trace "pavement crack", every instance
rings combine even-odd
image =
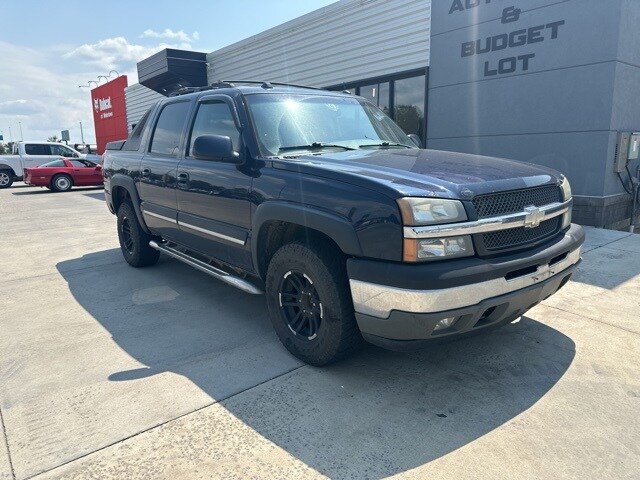
[[[598,249],[605,247],[622,240],[627,238],[630,236],[634,235],[633,233],[629,233],[628,235],[616,239],[601,245],[599,245],[591,249],[585,251],[584,253],[585,255],[590,253]]]
[[[588,316],[581,313],[578,313],[568,310],[555,306],[544,303],[541,304],[546,307],[551,308],[567,313],[581,317],[585,318],[592,321],[618,329],[622,330],[635,335],[640,335],[638,332],[616,325],[597,319]]]
[[[136,437],[193,414],[237,396],[245,392],[249,391],[269,382],[277,379],[307,366],[303,364],[267,379],[252,386],[239,391],[226,397],[215,400],[200,407],[140,431],[98,448],[89,452],[83,454],[57,465],[24,478],[24,480],[30,480],[82,459],[89,456]],[[13,470],[13,466],[11,465],[13,477],[14,480],[17,479]],[[8,447],[8,441],[5,432],[5,438]]]
[[[5,425],[1,407],[0,408],[0,425],[2,429],[2,434],[6,449],[10,468],[12,477],[15,480],[16,476],[9,448],[8,438]]]

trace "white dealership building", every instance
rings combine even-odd
[[[127,123],[133,126],[153,102],[181,86],[204,86],[220,80],[258,80],[346,90],[369,99],[390,115],[408,133],[418,133],[427,147],[512,158],[550,166],[568,175],[574,190],[574,220],[584,224],[621,228],[630,224],[633,188],[631,178],[640,175],[632,134],[640,130],[640,47],[640,33],[635,22],[640,18],[640,3],[636,0],[387,0],[342,0],[211,53],[165,50],[137,64],[140,83],[126,88]]]

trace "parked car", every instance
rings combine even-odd
[[[23,173],[24,169],[39,166],[50,161],[66,157],[70,158],[85,159],[86,155],[63,144],[52,142],[39,142],[22,141],[14,143],[13,154],[0,156],[0,189],[10,187],[14,181],[18,181],[23,179]]]
[[[101,165],[86,159],[68,159],[64,158],[49,162],[38,167],[28,168],[24,169],[24,182],[29,185],[45,187],[55,191],[65,191],[69,190],[74,186],[98,186],[103,184],[102,169]]]
[[[365,99],[348,94],[267,83],[241,84],[221,83],[163,99],[144,116],[126,141],[108,143],[103,167],[107,205],[117,217],[117,229],[123,257],[134,268],[153,265],[161,252],[249,293],[266,293],[266,302],[275,331],[288,351],[309,364],[322,365],[347,355],[362,339],[391,349],[406,349],[480,332],[511,322],[565,285],[580,262],[584,231],[571,222],[572,195],[568,180],[558,172],[542,166],[468,154],[420,149],[418,140],[405,134],[387,115]]]

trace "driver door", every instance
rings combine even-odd
[[[251,226],[250,217],[250,197],[252,178],[242,166],[220,161],[200,160],[193,157],[193,143],[199,135],[222,135],[230,137],[235,151],[243,152],[238,116],[232,99],[224,95],[207,95],[199,100],[195,117],[191,126],[184,158],[179,164],[177,170],[177,187],[178,221],[182,243],[204,254],[242,268],[251,268],[251,253],[247,243]]]

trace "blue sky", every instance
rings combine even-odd
[[[129,76],[129,85],[137,81],[136,62],[166,47],[210,52],[332,3],[325,0],[283,0],[187,1],[178,2],[174,0],[138,1],[105,0],[101,2],[62,0],[51,2],[27,0],[6,0],[0,8],[4,20],[0,33],[0,131],[8,142],[11,133],[13,140],[20,140],[22,126],[22,138],[30,140],[43,140],[66,129],[70,130],[71,142],[80,142],[80,121],[83,125],[85,142],[95,142],[89,88],[77,88],[113,69]]]

